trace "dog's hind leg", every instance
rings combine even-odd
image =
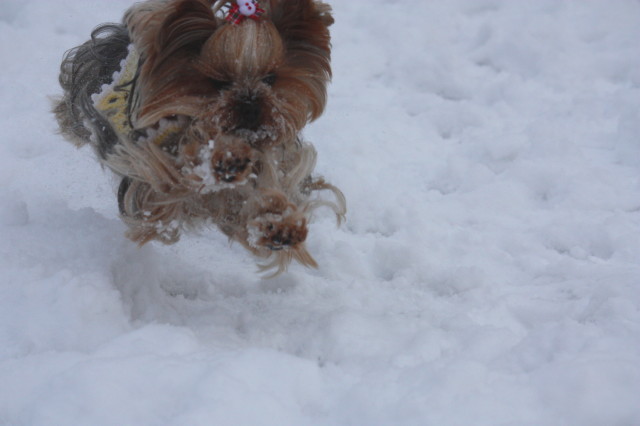
[[[183,193],[166,193],[156,190],[148,183],[123,176],[118,192],[118,203],[122,220],[126,223],[129,228],[127,235],[129,239],[141,245],[153,240],[168,244],[173,244],[179,240],[181,231],[185,228],[195,228],[208,218],[208,210],[203,207],[202,200],[198,195]]]
[[[118,192],[118,203],[122,220],[130,227],[126,237],[139,244],[143,245],[152,240],[157,240],[166,244],[171,244],[178,241],[180,228],[182,224],[182,219],[185,215],[185,210],[182,202],[167,202],[161,194],[153,190],[149,184],[126,177],[123,177]]]

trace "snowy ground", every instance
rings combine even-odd
[[[640,3],[636,0],[532,0],[334,1],[334,81],[327,113],[305,133],[320,152],[319,171],[345,191],[350,207],[347,225],[336,231],[330,212],[316,219],[308,244],[322,267],[317,272],[296,267],[276,280],[261,280],[252,258],[214,230],[185,238],[176,247],[148,246],[139,250],[123,237],[124,227],[118,220],[112,182],[95,164],[89,150],[77,151],[57,135],[46,96],[58,94],[57,69],[63,51],[84,41],[96,23],[119,20],[128,0],[1,0],[0,151],[0,425],[533,425],[630,426],[640,425],[640,162]]]

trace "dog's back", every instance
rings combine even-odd
[[[97,28],[92,32],[91,39],[83,44],[68,51],[63,59],[59,80],[64,92],[63,97],[56,103],[54,110],[61,132],[66,138],[79,146],[90,143],[103,160],[118,141],[118,136],[107,120],[95,109],[92,96],[100,91],[103,85],[111,83],[113,75],[120,67],[121,61],[127,56],[130,39],[127,29],[123,25],[113,24],[106,24]]]

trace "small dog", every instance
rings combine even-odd
[[[323,205],[332,208],[340,222],[346,212],[345,198],[338,188],[311,174],[315,166],[316,150],[298,136],[306,124],[322,115],[326,102],[326,86],[331,76],[329,27],[333,22],[330,6],[318,0],[243,0],[238,2],[206,0],[150,0],[135,5],[124,15],[123,24],[105,24],[93,31],[91,40],[67,52],[61,66],[60,82],[65,94],[53,107],[62,134],[77,145],[91,145],[101,163],[120,177],[118,200],[120,215],[129,228],[127,236],[142,245],[154,239],[169,244],[178,241],[181,230],[212,222],[231,239],[239,242],[255,255],[269,260],[261,268],[275,270],[274,276],[286,269],[292,259],[312,268],[318,266],[304,245],[312,212]],[[325,189],[334,195],[334,201],[324,200],[315,194]]]

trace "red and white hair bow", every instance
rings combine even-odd
[[[261,16],[265,13],[265,10],[259,7],[259,4],[257,0],[236,0],[236,4],[230,8],[228,14],[226,18],[227,21],[233,24],[239,24],[243,22],[247,18],[255,20],[259,20]]]

